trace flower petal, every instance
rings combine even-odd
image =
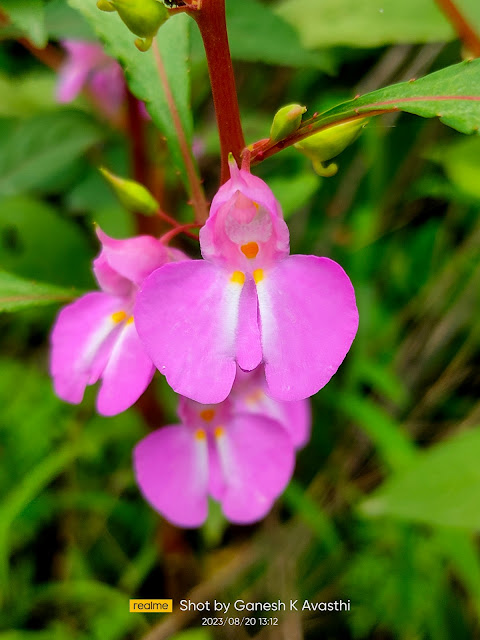
[[[218,403],[224,400],[230,391],[236,373],[235,348],[239,303],[243,284],[231,280],[231,275],[209,263],[201,260],[167,264],[147,278],[138,294],[134,314],[138,333],[155,365],[165,375],[171,387],[178,393],[205,404]]]
[[[111,319],[112,314],[122,309],[123,300],[100,292],[87,294],[61,310],[58,316],[51,335],[51,361],[50,368],[54,383],[55,393],[64,400],[76,404],[81,402],[86,386],[97,381],[104,368],[119,326]]]
[[[102,244],[102,251],[99,258],[103,256],[113,270],[139,286],[147,276],[162,265],[170,261],[168,249],[157,239],[151,236],[138,236],[126,239],[115,239],[110,237],[97,226],[97,235]]]
[[[226,517],[233,522],[246,524],[261,519],[270,509],[274,500],[282,493],[293,473],[295,460],[293,445],[289,436],[279,423],[269,418],[257,415],[238,414],[233,420],[226,425],[222,435],[216,435],[216,448],[223,474],[225,486],[220,495],[223,510]]]
[[[92,91],[95,96],[107,113],[114,115],[117,113],[125,99],[125,82],[122,67],[115,61],[110,59],[108,64],[95,70],[91,75],[89,82]]]
[[[302,399],[314,394],[327,383],[337,370],[349,349],[355,336],[358,325],[358,316],[352,284],[343,269],[331,259],[296,255],[287,258],[267,272],[257,284],[263,352],[268,392],[275,399],[289,401]]]
[[[72,61],[68,61],[60,68],[59,72],[56,93],[57,101],[61,103],[68,103],[74,100],[80,92],[88,79],[89,72],[89,68],[82,63]]]
[[[77,96],[91,76],[95,69],[101,68],[106,65],[117,65],[116,61],[106,56],[101,46],[98,44],[81,41],[67,40],[62,42],[63,47],[67,50],[67,58],[60,68],[57,89],[57,98],[59,102],[70,102]]]
[[[126,322],[118,335],[102,375],[102,384],[97,397],[97,409],[100,414],[110,416],[120,413],[134,404],[143,393],[153,378],[155,368],[139,338],[133,322]]]
[[[259,366],[255,371],[245,372],[238,369],[231,396],[234,409],[240,413],[252,413],[267,416],[279,422],[289,433],[295,448],[301,448],[307,443],[310,437],[311,425],[311,414],[309,399],[287,402],[276,400],[266,394],[266,384],[263,366]]]
[[[134,284],[129,280],[121,275],[111,267],[103,249],[93,262],[93,270],[97,281],[102,290],[107,293],[118,296],[133,296],[136,288]]]
[[[238,190],[248,198],[258,203],[270,211],[277,217],[283,218],[281,208],[272,191],[263,180],[243,169],[239,169],[234,161],[229,163],[231,178],[221,186],[212,201],[211,206],[211,215],[216,213],[217,209],[222,205],[230,200]]]
[[[280,421],[287,430],[296,449],[304,447],[309,442],[311,431],[311,411],[310,402],[307,398],[302,400],[286,402],[278,402],[281,406],[283,410],[283,415]],[[265,399],[273,400],[266,396]]]
[[[249,371],[256,368],[260,363],[262,359],[262,351],[260,337],[260,331],[258,321],[258,304],[255,286],[253,279],[249,277],[245,282],[240,299],[238,328],[237,331],[237,345],[236,349],[238,365],[244,370]]]
[[[195,438],[195,432],[187,427],[179,425],[163,427],[150,434],[137,444],[134,450],[134,468],[137,482],[147,501],[158,511],[174,524],[183,527],[199,527],[206,519],[208,508],[207,496],[208,474],[208,460],[207,439]]]
[[[269,266],[273,262],[287,256],[289,252],[289,232],[280,207],[272,192],[265,182],[248,171],[238,168],[233,160],[230,164],[231,178],[220,187],[211,204],[209,218],[200,231],[200,244],[203,257],[221,266],[251,272],[257,268]]]

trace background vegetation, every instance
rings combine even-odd
[[[214,508],[201,531],[180,531],[164,521],[140,498],[131,469],[131,448],[151,427],[176,421],[174,396],[160,377],[139,405],[112,419],[96,416],[92,388],[81,407],[70,407],[54,396],[48,373],[48,334],[59,304],[94,285],[89,263],[98,250],[93,220],[113,236],[165,231],[162,221],[134,216],[119,205],[97,170],[101,164],[122,175],[136,175],[131,118],[107,121],[86,92],[70,106],[55,102],[56,72],[65,38],[96,39],[87,4],[78,13],[79,0],[3,0],[0,49],[0,301],[0,440],[0,587],[4,604],[0,640],[156,640],[171,637],[177,640],[343,638],[460,640],[479,636],[480,594],[480,432],[479,375],[480,339],[480,137],[462,135],[439,122],[401,113],[372,118],[357,142],[339,157],[339,173],[331,179],[316,177],[308,160],[291,148],[262,163],[254,170],[271,185],[283,206],[291,231],[293,252],[326,255],[340,262],[354,282],[361,319],[358,337],[338,374],[313,400],[312,442],[299,455],[294,479],[267,520],[253,527],[231,527]],[[465,50],[433,1],[316,0],[227,0],[227,14],[246,141],[267,137],[274,112],[289,101],[307,105],[310,115],[356,95],[459,63]],[[219,149],[203,51],[194,22],[182,15],[166,24],[181,20],[184,39],[163,40],[165,60],[193,139],[201,175],[210,199],[218,186]],[[130,597],[235,601],[351,600],[350,613],[293,612],[279,615],[280,627],[201,628],[198,616],[180,613],[163,617],[128,613]],[[151,122],[144,122],[142,181],[157,195],[164,209],[187,223],[193,216],[165,142]],[[462,0],[460,5],[473,26],[480,31],[480,8],[476,1]],[[178,244],[195,256],[199,247],[187,238]],[[57,304],[30,306],[32,296],[42,303],[56,299]],[[108,51],[121,46],[115,33]],[[150,77],[151,93],[156,94],[157,79]]]

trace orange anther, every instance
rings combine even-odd
[[[203,420],[208,422],[212,421],[215,415],[215,410],[211,409],[205,409],[200,412],[200,416]]]
[[[242,245],[241,248],[242,253],[249,259],[253,259],[257,256],[259,249],[258,244],[255,242],[249,242],[249,243]]]

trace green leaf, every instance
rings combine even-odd
[[[436,525],[449,526],[480,531],[480,429],[476,428],[455,436],[446,441],[432,447],[426,452],[418,455],[416,463],[404,471],[395,474],[388,480],[362,504],[361,509],[365,514],[373,516],[389,516]]]
[[[344,45],[358,47],[382,46],[386,44],[406,42],[413,43],[434,42],[454,39],[456,34],[433,0],[381,0],[363,0],[359,2],[355,0],[283,0],[276,9],[279,15],[299,30],[304,46],[312,48]],[[476,0],[458,0],[457,4],[473,26],[480,27],[480,3]]]
[[[74,443],[68,442],[52,452],[26,474],[23,478],[10,492],[2,502],[0,509],[0,585],[5,586],[8,580],[8,560],[10,545],[9,539],[11,535],[13,522],[27,505],[57,476],[79,456],[92,450],[92,445],[85,438]]]
[[[12,76],[2,73],[0,75],[0,94],[2,97],[0,104],[0,116],[19,117],[25,117],[34,115],[39,112],[58,108],[58,104],[54,101],[56,78],[55,74],[48,70],[37,71],[20,76]]]
[[[335,394],[336,400],[342,411],[361,427],[373,442],[384,462],[392,469],[401,469],[410,465],[415,454],[415,447],[401,429],[400,425],[384,410],[375,404],[371,399],[362,397],[348,392]]]
[[[0,8],[5,11],[15,26],[19,27],[32,42],[37,47],[42,48],[46,46],[47,42],[47,33],[45,24],[44,5],[43,0],[0,0]]]
[[[93,251],[83,230],[71,220],[62,218],[55,209],[43,202],[27,197],[20,196],[0,200],[0,265],[6,270],[28,279],[49,282],[62,286],[91,287],[92,283],[90,262]]]
[[[46,6],[45,11],[46,28],[50,38],[58,40],[67,39],[90,40],[95,41],[95,34],[86,20],[76,11],[65,3],[65,0],[50,0]]]
[[[73,291],[58,287],[48,284],[29,281],[4,271],[0,269],[0,312],[8,311],[10,312],[29,307],[69,301],[73,299],[76,295]]]
[[[340,545],[340,541],[333,522],[329,518],[322,508],[305,490],[301,485],[294,480],[292,480],[284,492],[282,496],[283,501],[292,512],[299,516],[318,537],[322,544],[331,552],[337,549]]]
[[[85,114],[70,110],[61,110],[54,113],[43,114],[24,121],[9,121],[6,127],[0,148],[0,195],[11,195],[41,187],[43,182],[53,177],[92,146],[100,141],[103,136],[100,128]]]
[[[331,73],[334,68],[333,58],[329,52],[309,51],[302,46],[297,31],[281,17],[273,12],[271,8],[255,0],[227,0],[226,6],[227,22],[232,57],[236,59],[278,65],[297,67],[314,67]]]
[[[480,170],[480,138],[475,137],[473,138],[459,139],[449,144],[438,147],[426,154],[426,157],[439,163],[443,166],[450,181],[463,193],[480,201],[480,184],[479,180]]]
[[[366,118],[390,112],[402,111],[428,118],[438,117],[441,122],[463,133],[470,134],[480,130],[480,59],[464,61],[418,79],[384,88],[346,102],[304,121],[297,131],[289,137],[273,145],[261,147],[252,153],[252,161],[257,152],[261,152],[263,159],[279,150],[297,142],[305,136],[355,118]]]
[[[57,628],[39,631],[15,630],[11,630],[0,633],[0,640],[71,640],[71,629],[67,626],[62,633],[61,627]]]
[[[469,134],[478,131],[480,127],[480,59],[463,62],[446,68],[419,79],[397,84],[365,95],[338,106],[319,116],[318,120],[343,119],[357,115],[369,115],[385,111],[402,111],[428,118],[437,117],[445,124],[463,133]]]
[[[173,164],[177,167],[186,183],[186,172],[174,123],[165,92],[160,81],[153,50],[143,53],[138,51],[134,45],[134,37],[116,13],[106,13],[97,9],[95,0],[68,0],[69,4],[76,9],[87,19],[98,35],[105,43],[107,53],[118,60],[124,68],[129,86],[136,97],[144,101],[153,120],[164,135],[171,152]],[[157,36],[157,40],[170,88],[187,141],[191,140],[193,127],[190,109],[190,85],[187,60],[189,51],[189,18],[185,15],[179,15],[170,19],[161,27]]]

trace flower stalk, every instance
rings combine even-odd
[[[221,184],[225,183],[229,178],[228,156],[231,152],[239,164],[245,144],[241,123],[234,75],[227,33],[225,11],[225,0],[202,0],[201,8],[188,12],[197,22],[204,43],[220,140],[221,152]]]

